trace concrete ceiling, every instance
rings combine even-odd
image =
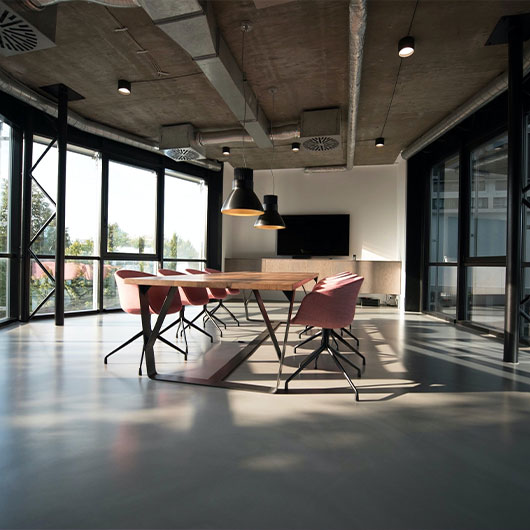
[[[57,5],[56,47],[9,57],[0,57],[0,67],[34,89],[62,82],[86,98],[69,104],[71,109],[88,118],[151,140],[158,140],[161,126],[190,122],[197,130],[208,131],[240,128],[240,123],[192,59],[152,21],[142,8],[109,8],[89,2],[76,1]],[[530,11],[529,1],[485,0],[419,0],[411,32],[416,40],[416,54],[401,61],[397,55],[397,41],[407,33],[416,0],[369,0],[356,139],[355,165],[392,164],[403,149],[507,68],[507,46],[484,47],[484,43],[501,16]],[[253,30],[245,36],[245,69],[250,86],[273,126],[297,122],[304,110],[340,106],[343,116],[341,149],[318,153],[303,151],[294,154],[288,145],[276,145],[273,166],[279,168],[345,164],[346,155],[345,133],[348,102],[348,2],[344,0],[215,0],[212,5],[216,23],[236,60],[240,63],[242,36],[239,26],[242,20],[252,20]],[[244,153],[248,166],[257,169],[271,167],[272,151],[247,145]],[[120,96],[115,89],[119,78],[133,81],[132,96]],[[243,165],[243,150],[234,146],[229,160],[233,166]],[[207,147],[207,157],[223,160],[220,146]],[[375,149],[373,139],[385,136],[385,148]],[[271,86],[277,87],[274,108],[269,90]],[[141,48],[150,53],[137,54]],[[125,26],[129,31],[115,31]]]

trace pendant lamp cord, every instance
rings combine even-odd
[[[384,138],[384,132],[389,115],[390,111],[393,101],[398,82],[401,68],[402,64],[402,58],[400,58],[400,61],[393,90],[388,108],[381,132],[380,136]],[[417,0],[415,5],[409,26],[408,30],[407,35],[411,35],[410,34],[415,16],[416,11],[418,6],[419,0]]]
[[[244,107],[243,120],[242,143],[242,153],[244,165],[245,169],[247,166],[245,151],[245,138],[246,128],[245,130],[246,122],[246,111],[247,107],[246,100],[246,84],[247,80],[244,65],[244,59],[245,37],[246,29],[242,27],[242,45],[241,60],[241,64],[243,75],[242,79],[243,81],[243,91]]]
[[[270,89],[272,96],[272,115],[270,123],[270,135],[272,146],[272,150],[271,165],[270,170],[272,177],[272,194],[275,195],[275,178],[273,170],[274,161],[275,157],[275,146],[273,132],[273,118],[275,114],[275,96],[276,88],[272,88]]]

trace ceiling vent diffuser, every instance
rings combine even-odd
[[[194,143],[194,128],[190,123],[178,125],[162,127],[161,132],[160,145],[160,149],[167,156],[177,161],[192,161],[206,158],[205,153],[201,148]]]
[[[341,123],[340,110],[338,107],[329,109],[305,111],[302,113],[300,142],[305,150],[317,152],[328,151],[336,149],[340,146],[341,138],[340,129]]]
[[[55,43],[24,17],[0,0],[0,54],[7,56],[11,56],[24,53],[46,49],[55,46]],[[45,25],[49,25],[49,16],[39,14]],[[52,15],[55,19],[55,10]],[[53,33],[56,31],[53,26]]]

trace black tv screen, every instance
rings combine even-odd
[[[350,218],[349,214],[334,215],[282,215],[287,228],[277,231],[277,255],[282,256],[349,256],[349,236]]]

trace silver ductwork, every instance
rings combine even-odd
[[[318,166],[308,167],[304,168],[304,173],[324,173],[343,172],[348,169],[346,165],[333,165],[331,166]]]
[[[359,103],[362,64],[367,13],[366,6],[366,0],[351,0],[349,7],[349,68],[348,79],[349,95],[348,118],[347,141],[346,166],[349,170],[353,168],[354,162],[354,156],[356,141],[357,119]]]
[[[210,82],[259,148],[272,148],[272,143],[269,134],[269,121],[258,102],[255,95],[244,79],[244,74],[216,26],[210,2],[200,2],[196,0],[184,0],[180,2],[168,0],[152,1],[142,0],[142,5],[155,24],[183,49],[188,53]],[[249,31],[252,26],[246,22],[245,28]]]
[[[254,143],[254,139],[247,133],[239,129],[234,130],[203,132],[197,131],[195,134],[195,143],[201,146],[224,146],[237,147]],[[280,126],[273,128],[270,136],[276,145],[293,142],[300,138],[300,127],[298,123]]]
[[[366,5],[366,0],[350,0],[349,9],[349,64],[348,79],[349,101],[347,114],[348,118],[346,140],[346,165],[307,167],[303,170],[306,173],[335,172],[349,170],[353,169],[356,140],[357,123],[360,89],[362,64],[367,12]]]
[[[140,0],[85,0],[87,1],[107,6],[108,7],[113,7],[122,8],[141,7]],[[41,10],[46,7],[66,2],[70,2],[73,0],[19,0],[21,4],[28,8],[32,10]]]
[[[459,107],[434,127],[417,139],[402,151],[401,155],[403,159],[407,160],[429,145],[472,114],[487,104],[508,88],[508,73],[504,72],[471,98]],[[530,72],[530,49],[524,54],[523,61],[523,76]]]
[[[78,114],[70,110],[68,112],[68,124],[77,129],[138,148],[164,155],[155,143],[142,138],[87,119]],[[28,87],[14,79],[4,72],[0,70],[0,90],[30,105],[35,108],[52,116],[57,118],[58,112],[57,105],[32,90]],[[219,163],[208,159],[195,161],[191,162],[215,171],[220,171],[223,165]]]

